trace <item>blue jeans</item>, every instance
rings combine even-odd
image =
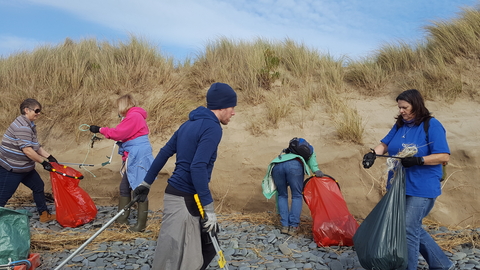
[[[272,171],[272,177],[277,188],[278,196],[278,200],[277,202],[282,226],[287,226],[298,227],[300,222],[300,217],[303,204],[303,197],[302,193],[303,189],[304,171],[303,164],[299,161],[294,159],[280,163],[276,163]],[[290,211],[288,204],[288,192],[287,188],[289,185],[292,197]]]
[[[21,182],[30,189],[32,190],[34,202],[36,203],[38,213],[40,214],[44,211],[48,211],[45,198],[44,189],[44,183],[37,171],[33,170],[29,172],[23,173],[19,173],[11,172],[0,166],[0,207],[4,207],[8,201],[13,195],[17,189]]]
[[[429,265],[429,269],[434,270],[448,270],[453,264],[434,240],[422,227],[422,219],[427,216],[433,207],[435,202],[435,198],[427,198],[410,196],[406,196],[406,228],[408,251],[408,270],[416,270],[418,265],[418,254],[421,254]]]

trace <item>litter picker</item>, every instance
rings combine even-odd
[[[376,154],[377,157],[386,157],[391,158],[404,159],[401,157],[394,156],[388,155],[382,155]]]
[[[402,159],[402,157],[395,156],[389,155],[384,155],[376,154],[374,149],[370,148],[372,151],[372,153],[374,153],[376,157],[382,157],[393,158]]]
[[[81,251],[92,241],[104,230],[119,217],[133,205],[138,200],[138,196],[137,196],[127,205],[120,211],[110,220],[104,225],[93,235],[76,250],[67,258],[59,265],[53,270],[58,270],[62,268],[68,261],[74,257]]]
[[[63,162],[60,164],[64,165],[68,165],[75,166],[83,167],[85,166],[92,167],[95,165],[93,164],[77,163],[73,163]]]
[[[223,254],[223,251],[221,250],[216,237],[212,234],[212,230],[208,232],[218,257],[218,264],[220,268],[228,270],[228,265]],[[198,194],[194,194],[194,198],[197,204],[201,217],[204,218],[205,213],[202,205],[199,198]]]

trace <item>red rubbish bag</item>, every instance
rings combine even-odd
[[[338,183],[331,176],[317,177],[313,176],[304,181],[304,199],[310,210],[313,221],[312,229],[314,240],[318,246],[353,246],[353,237],[359,225],[349,211],[340,190]]]
[[[51,162],[53,169],[50,173],[50,177],[55,201],[56,213],[56,218],[59,224],[64,227],[78,227],[91,221],[96,217],[97,209],[91,197],[81,188],[79,186],[80,179],[83,179],[83,175],[76,170],[67,166]]]

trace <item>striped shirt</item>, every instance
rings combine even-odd
[[[35,161],[26,156],[22,149],[26,147],[30,147],[35,151],[39,151],[40,145],[37,138],[36,125],[24,115],[19,115],[8,128],[3,136],[0,148],[0,165],[7,170],[18,173],[28,172],[35,169]]]

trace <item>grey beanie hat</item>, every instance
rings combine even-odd
[[[211,110],[224,109],[224,108],[235,107],[237,104],[237,95],[230,85],[223,83],[217,82],[213,83],[207,92],[206,98],[207,104],[207,108]]]

